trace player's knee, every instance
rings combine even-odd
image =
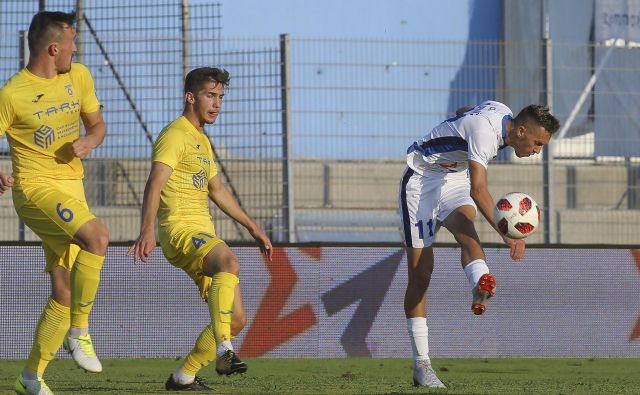
[[[108,227],[104,224],[100,222],[96,228],[96,233],[95,237],[96,247],[101,250],[106,251],[109,241],[109,232]]]
[[[238,276],[240,271],[240,267],[238,259],[232,254],[225,263],[225,269],[224,271],[234,274]]]
[[[100,221],[96,219],[84,225],[74,238],[74,242],[78,244],[82,249],[97,255],[105,255],[109,241],[109,232],[107,226]]]
[[[212,276],[216,273],[221,272],[225,272],[233,274],[238,276],[240,271],[240,267],[239,262],[235,254],[229,250],[229,252],[225,254],[217,256],[206,256],[204,264],[204,271],[208,276]]]

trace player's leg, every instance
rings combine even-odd
[[[208,303],[217,347],[216,354],[216,371],[220,374],[227,374],[244,373],[247,369],[246,364],[239,359],[232,346],[231,324],[234,313],[233,309],[236,292],[236,288],[239,283],[239,273],[240,267],[236,256],[225,243],[219,243],[205,256],[203,269],[205,274],[212,277],[212,283],[208,293]]]
[[[14,204],[19,214],[24,221],[42,240],[47,249],[47,271],[57,266],[62,266],[70,270],[70,281],[56,284],[56,288],[67,286],[70,291],[70,302],[71,314],[69,335],[63,343],[66,349],[71,353],[76,364],[87,371],[99,372],[103,369],[95,354],[88,331],[88,317],[93,305],[99,282],[99,276],[108,242],[108,233],[105,226],[90,212],[84,194],[82,180],[59,180],[54,184],[33,180],[21,183],[14,191]],[[54,276],[53,281],[59,281]]]
[[[100,272],[103,265],[108,244],[108,231],[105,225],[98,219],[94,217],[82,225],[74,235],[73,242],[79,247],[76,251],[76,257],[70,275],[71,299],[71,322],[69,331],[64,343],[64,347],[72,356],[78,366],[88,372],[98,373],[102,371],[102,366],[95,352],[89,330],[89,318],[97,293],[100,281]]]
[[[231,325],[231,334],[234,339],[238,335],[246,325],[247,319],[243,304],[242,295],[241,296],[240,284],[235,289],[234,301],[233,308],[233,315]]]
[[[47,394],[52,393],[43,379],[44,371],[60,347],[69,328],[70,320],[70,311],[69,272],[67,268],[58,265],[50,271],[52,293],[43,311],[36,327],[33,345],[23,372],[18,378],[14,385],[16,392],[23,394]]]
[[[474,222],[476,211],[475,205],[464,204],[451,212],[443,222],[444,226],[450,231],[458,243],[461,247],[461,263],[470,284],[473,296],[472,307],[473,313],[477,315],[483,314],[486,310],[489,298],[495,294],[496,279],[489,271],[479,237],[474,226]]]
[[[408,285],[405,293],[404,306],[407,323],[407,327],[410,337],[414,361],[414,370],[413,375],[414,385],[441,388],[445,388],[444,384],[439,380],[432,367],[429,355],[428,332],[426,313],[427,306],[426,295],[434,265],[433,247],[407,248],[408,272]]]
[[[204,328],[199,336],[192,350],[187,356],[180,367],[173,372],[165,383],[165,389],[169,390],[186,391],[194,391],[211,390],[197,374],[203,368],[209,365],[210,362],[216,359],[216,344],[211,323]],[[246,317],[242,302],[240,287],[236,286],[233,311],[233,316],[231,324],[231,333],[232,337],[237,336],[243,328],[246,323]],[[206,285],[211,283],[211,278],[202,276],[203,280],[209,280],[205,282],[197,281],[199,286]]]
[[[413,173],[412,169],[406,169],[401,182],[399,201],[402,218],[408,265],[408,281],[404,301],[404,308],[407,321],[407,327],[411,343],[414,361],[413,379],[414,385],[443,388],[444,384],[438,379],[431,366],[429,357],[428,332],[426,313],[426,295],[434,265],[433,250],[431,246],[436,236],[435,218],[437,213],[435,209],[439,194],[438,182],[429,182],[421,176]]]

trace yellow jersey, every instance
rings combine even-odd
[[[179,221],[186,221],[201,222],[205,219],[211,221],[211,217],[208,204],[208,183],[210,179],[217,175],[217,167],[213,159],[213,153],[208,137],[197,129],[182,115],[164,128],[158,137],[153,148],[152,160],[166,164],[174,170],[161,192],[161,198],[158,216],[160,226],[166,226]]]
[[[83,65],[74,63],[68,73],[60,74],[50,79],[38,77],[25,68],[12,76],[0,90],[0,137],[6,133],[10,144],[14,178],[31,178],[35,176],[48,177],[59,179],[81,179],[83,175],[83,167],[80,159],[74,156],[71,150],[71,143],[80,137],[80,113],[92,113],[100,110],[100,104],[96,96],[93,79],[88,69]]]

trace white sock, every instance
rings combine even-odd
[[[86,336],[88,335],[88,328],[76,328],[72,327],[69,329],[69,333],[71,337]]]
[[[425,360],[429,361],[428,331],[427,322],[425,317],[407,318],[407,326],[411,342],[414,360]]]
[[[179,384],[185,385],[186,384],[190,384],[194,381],[195,377],[196,376],[191,376],[184,373],[181,368],[177,368],[172,375],[175,382]]]
[[[231,342],[227,340],[226,340],[219,344],[218,343],[216,350],[216,354],[217,358],[219,358],[228,350],[232,350],[233,352],[233,347]]]
[[[463,268],[472,289],[476,286],[481,276],[485,274],[490,272],[488,267],[485,261],[481,259],[477,259],[469,263]]]

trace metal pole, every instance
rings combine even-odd
[[[89,31],[93,37],[95,42],[98,46],[103,56],[104,60],[110,69],[125,97],[130,106],[130,107],[143,130],[147,139],[152,146],[153,144],[153,137],[142,117],[142,115],[135,103],[118,72],[117,71],[106,50],[85,13],[83,15],[83,19]]]
[[[189,24],[190,20],[189,7],[189,0],[182,0],[182,39],[182,70],[183,78],[186,77],[189,70]]]
[[[281,95],[282,117],[283,172],[283,223],[287,237],[287,241],[291,243],[296,242],[295,225],[294,192],[294,184],[293,180],[294,176],[293,167],[291,159],[291,131],[290,96],[290,78],[289,74],[290,66],[290,39],[288,34],[281,34],[280,39]]]
[[[557,139],[563,138],[575,120],[576,117],[594,87],[598,77],[604,67],[615,47],[614,45],[611,45],[601,60],[599,64],[585,86],[566,121],[558,133]]]
[[[28,37],[27,31],[19,31],[19,46],[20,50],[19,61],[19,69],[25,68],[28,63],[29,58],[30,54],[28,43]],[[18,228],[18,233],[19,241],[25,241],[25,225],[22,219],[19,217]],[[44,2],[41,2],[42,7]]]
[[[44,11],[45,11],[46,3],[45,5],[45,0],[39,0],[39,4],[38,8],[39,12]]]
[[[77,21],[76,32],[76,43],[77,49],[76,58],[79,63],[84,63],[84,47],[83,30],[84,0],[76,0],[76,17]]]
[[[554,142],[552,138],[549,143],[547,148],[543,150],[543,167],[544,209],[544,240],[545,244],[557,243],[556,221],[554,203],[554,183],[553,170]],[[545,81],[546,99],[546,104],[551,111],[553,107],[553,67],[552,40],[550,36],[549,15],[549,7],[548,0],[543,0],[542,9],[543,35],[543,40],[545,47],[545,71],[546,77]]]

